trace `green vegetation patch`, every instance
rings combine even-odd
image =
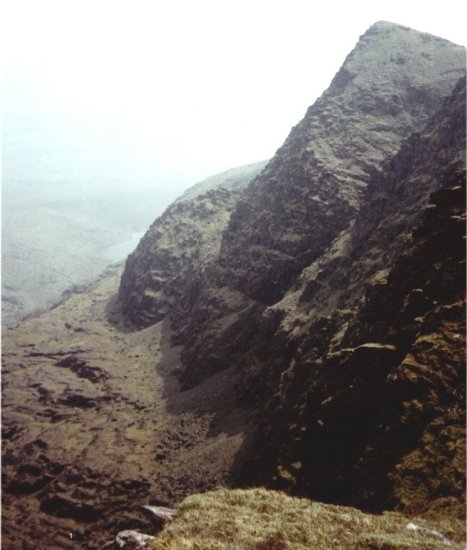
[[[190,496],[178,506],[176,519],[166,526],[153,545],[152,550],[166,549],[221,550],[308,550],[313,548],[326,549],[413,549],[428,550],[446,548],[463,548],[459,543],[463,536],[462,527],[459,521],[442,519],[428,522],[420,518],[410,519],[398,513],[387,513],[377,516],[366,514],[356,509],[314,502],[263,489],[241,490],[221,490]]]

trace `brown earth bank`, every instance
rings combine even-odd
[[[170,333],[164,321],[139,332],[127,332],[112,322],[111,298],[117,290],[121,267],[108,268],[98,281],[49,312],[23,322],[18,328],[5,331],[3,337],[3,401],[2,405],[3,455],[2,544],[3,549],[99,548],[124,528],[139,528],[153,533],[157,528],[140,507],[145,504],[174,504],[192,492],[208,490],[229,483],[233,461],[240,447],[244,445],[253,424],[252,410],[236,406],[232,388],[238,376],[227,371],[192,390],[180,393],[177,378],[180,368],[179,349],[170,345]]]

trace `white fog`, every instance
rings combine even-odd
[[[2,88],[2,294],[4,323],[13,323],[22,316],[57,300],[63,290],[100,272],[111,261],[118,260],[118,249],[124,255],[165,207],[191,185],[220,171],[271,157],[316,98],[320,95],[360,36],[374,22],[383,18],[462,43],[464,22],[449,20],[449,5],[461,5],[456,1],[423,5],[423,13],[405,2],[377,3],[355,2],[347,4],[328,2],[324,6],[304,1],[250,2],[176,1],[169,4],[144,1],[126,2],[75,2],[11,0],[4,2],[2,38],[4,54]]]

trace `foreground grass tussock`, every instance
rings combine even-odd
[[[445,548],[462,548],[463,530],[461,521],[444,519],[428,522],[420,518],[411,519],[397,513],[388,513],[378,516],[373,516],[352,508],[324,504],[298,498],[294,498],[278,492],[263,489],[241,490],[222,490],[187,497],[178,507],[176,519],[163,530],[150,550],[255,550],[364,549],[384,550],[399,549],[410,549],[431,550]]]

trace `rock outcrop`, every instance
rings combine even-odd
[[[326,91],[295,128],[274,157],[225,213],[223,237],[218,234],[213,254],[199,262],[199,249],[188,242],[183,264],[166,262],[164,247],[148,235],[127,264],[119,293],[124,312],[133,323],[147,325],[170,313],[177,343],[184,344],[182,382],[186,388],[223,369],[242,373],[238,396],[261,409],[256,451],[243,468],[242,482],[261,482],[328,501],[354,504],[372,511],[393,508],[422,513],[430,509],[451,509],[459,514],[463,491],[463,419],[464,271],[465,101],[465,50],[438,38],[381,21],[365,33]],[[196,229],[201,246],[217,213],[211,212]],[[154,298],[152,282],[139,287],[142,270],[161,283]]]
[[[412,512],[426,511],[429,507],[457,507],[457,513],[463,515],[464,474],[465,338],[465,78],[422,133],[407,140],[393,159],[387,162],[368,187],[365,208],[361,209],[344,244],[303,272],[298,283],[283,300],[264,312],[265,324],[271,316],[279,326],[268,334],[268,346],[260,344],[245,363],[256,366],[256,372],[245,376],[244,389],[250,394],[260,394],[266,404],[259,448],[263,473],[267,457],[274,457],[266,477],[280,487],[298,490],[324,500],[350,503],[374,511],[395,507]]]
[[[218,257],[222,234],[228,223],[230,217],[242,190],[264,166],[265,161],[232,169],[212,177],[195,185],[189,189],[154,222],[141,241],[136,251],[129,256],[121,282],[119,293],[122,306],[128,320],[138,327],[147,326],[164,318],[170,311],[182,305],[185,309],[190,307],[198,291],[199,282],[212,260]]]

